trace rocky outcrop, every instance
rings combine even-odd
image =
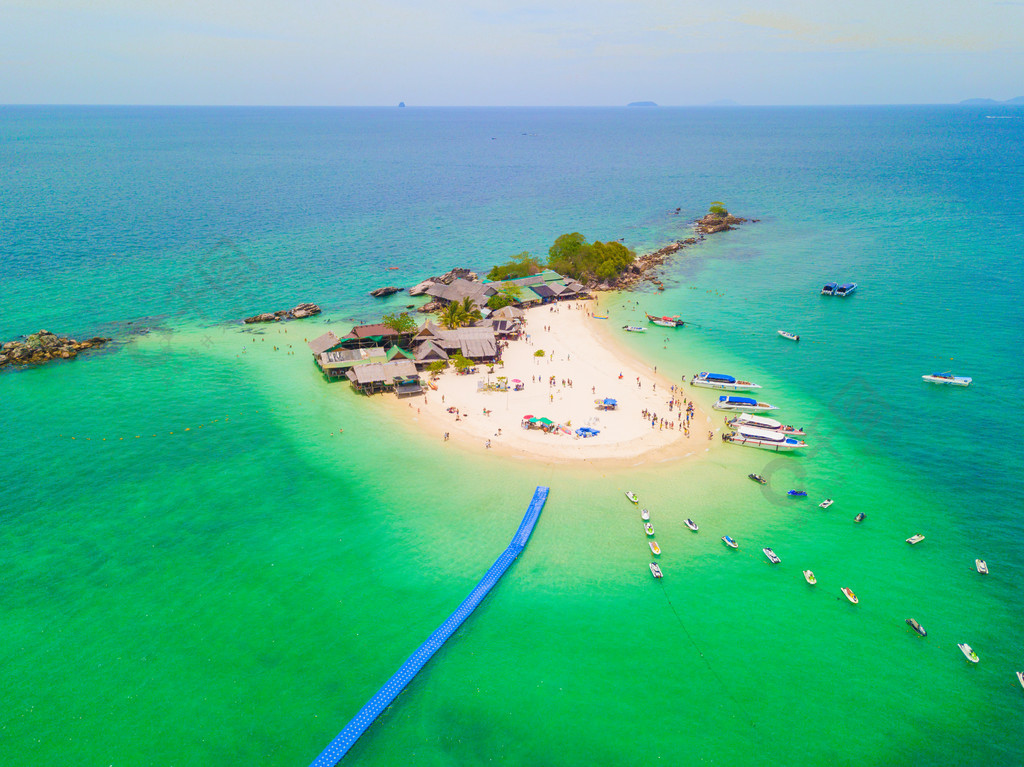
[[[647,280],[660,285],[653,272],[666,261],[668,257],[684,248],[697,243],[699,238],[690,237],[682,240],[678,240],[654,252],[638,256],[630,266],[615,279],[608,283],[590,282],[587,287],[593,290],[619,290],[628,289],[640,281]]]
[[[113,339],[96,336],[85,341],[79,341],[66,337],[60,337],[46,330],[27,336],[25,342],[13,341],[0,344],[0,367],[8,365],[35,365],[58,359],[74,359],[81,351],[101,346]]]
[[[417,311],[421,313],[431,313],[442,310],[445,306],[439,301],[433,300],[421,306]]]
[[[242,321],[247,324],[274,322],[283,320],[298,319],[312,316],[321,313],[321,308],[314,303],[303,303],[290,310],[281,310],[271,313],[263,313],[246,318]]]
[[[728,214],[721,216],[711,213],[709,213],[696,222],[695,226],[697,231],[702,234],[711,234],[732,229],[735,225],[743,223],[747,221],[747,219],[736,217]]]
[[[459,278],[471,281],[477,281],[479,278],[477,274],[466,268],[454,268],[443,275],[428,278],[417,285],[409,289],[409,295],[416,296],[424,294],[431,285],[438,284],[450,284]]]
[[[379,288],[370,292],[370,295],[377,298],[386,297],[394,294],[402,290],[402,288],[391,286],[387,287]]]

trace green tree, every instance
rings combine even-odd
[[[612,280],[631,265],[635,257],[634,253],[618,242],[604,243],[598,241],[590,244],[579,232],[560,236],[550,250],[549,267],[563,275],[575,278],[583,282],[594,278],[604,281]]]
[[[494,266],[486,276],[486,280],[497,281],[517,279],[539,273],[542,267],[538,259],[528,252],[523,252],[511,258],[509,262]]]
[[[474,365],[472,361],[465,357],[460,353],[456,352],[450,359],[458,372],[463,372]]]
[[[487,303],[487,307],[493,311],[516,303],[520,298],[522,294],[522,289],[517,285],[511,284],[506,286],[498,293],[488,299]]]
[[[464,324],[468,325],[472,322],[482,319],[482,313],[474,300],[467,295],[463,300],[461,305],[463,316],[465,320]]]
[[[418,326],[415,320],[411,317],[407,311],[404,311],[399,314],[384,314],[382,320],[382,324],[400,333],[410,333],[416,330]]]
[[[444,371],[448,366],[448,362],[445,360],[434,360],[428,366],[428,371],[433,375],[437,375]]]
[[[440,314],[440,320],[443,325],[450,329],[456,329],[466,324],[463,311],[462,304],[458,302],[453,302],[445,307]]]
[[[716,217],[720,218],[724,218],[729,215],[727,210],[723,203],[719,201],[713,201],[709,209],[709,212]]]

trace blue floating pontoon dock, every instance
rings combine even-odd
[[[420,670],[472,613],[525,547],[547,499],[549,487],[537,487],[530,505],[510,544],[489,569],[471,593],[436,631],[417,649],[312,763],[311,767],[334,767],[344,756],[376,718],[389,706]]]

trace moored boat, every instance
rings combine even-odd
[[[850,295],[857,289],[857,283],[845,283],[836,288],[834,294],[839,297],[845,297]]]
[[[638,504],[638,497],[631,491],[626,491],[625,494],[628,499],[634,504]]]
[[[835,282],[827,282],[821,290],[821,295],[834,295],[835,292],[839,284]]]
[[[699,529],[697,524],[691,519],[687,518],[684,523],[690,530],[695,532]]]
[[[959,376],[955,376],[948,371],[943,373],[934,373],[921,376],[924,381],[933,383],[960,386],[967,386],[971,384],[973,379],[971,377]]]
[[[622,328],[628,332],[637,332],[641,333],[646,332],[646,328],[639,326],[633,326],[627,325]]]
[[[807,443],[794,437],[779,432],[761,429],[754,427],[745,426],[739,428],[732,434],[722,433],[722,440],[728,443],[770,450],[777,452],[786,452],[807,447]]]
[[[728,396],[724,395],[719,397],[718,402],[713,403],[712,407],[717,410],[748,413],[756,413],[772,411],[779,409],[779,408],[768,403],[760,402],[752,398],[739,396]]]
[[[919,622],[912,618],[907,618],[906,622],[917,634],[923,637],[927,636],[927,632]]]
[[[659,317],[653,316],[645,313],[645,315],[650,322],[656,325],[664,327],[681,327],[686,323],[677,316],[671,317],[665,316]]]
[[[748,478],[762,485],[766,484],[767,480],[762,476],[758,474],[752,474],[748,474]]]
[[[641,516],[642,520],[647,521],[650,519],[650,513],[648,509],[644,508],[641,511]]]
[[[815,585],[817,581],[814,573],[810,570],[804,570],[803,574],[807,583],[811,585]]]
[[[906,542],[911,545],[916,544],[924,540],[925,536],[921,534],[916,534],[906,539]]]
[[[644,522],[644,529],[647,536],[654,536],[654,528],[650,522]]]
[[[790,489],[792,490],[787,491],[787,495],[794,497],[807,497],[807,492],[802,490]]]
[[[985,560],[975,559],[975,565],[978,573],[983,574],[988,574],[989,572],[987,564]]]
[[[863,521],[865,519],[866,515],[865,513],[861,512],[856,515],[854,519],[855,523],[859,523]]]
[[[1024,671],[1018,671],[1016,672],[1015,672],[1019,682],[1021,683],[1022,687],[1024,687]]]
[[[782,337],[791,340],[795,341],[799,341],[799,335],[794,334],[790,332],[782,330],[777,330],[778,334]]]
[[[826,509],[830,507],[834,503],[833,499],[826,499],[817,505],[821,508]]]
[[[739,380],[732,376],[724,374],[701,372],[692,377],[690,382],[691,386],[715,389],[727,391],[743,391],[762,388],[758,384],[747,381]]]
[[[657,563],[651,562],[649,566],[652,574],[655,578],[659,579],[663,577],[662,571],[661,570]]]
[[[657,542],[653,539],[649,541],[649,546],[653,554],[657,556],[661,554],[660,548]]]
[[[841,587],[841,590],[843,593],[851,603],[856,604],[859,602],[857,597],[852,590],[847,587]]]
[[[770,562],[774,564],[779,564],[781,560],[774,552],[771,548],[763,548],[763,552]]]
[[[763,429],[772,430],[791,435],[798,436],[804,436],[805,432],[801,429],[790,425],[786,425],[774,419],[764,416],[747,413],[741,413],[731,418],[727,418],[725,422],[726,426],[734,430],[742,426],[750,426]]]
[[[734,549],[738,549],[738,543],[728,535],[722,536],[722,541],[729,547]]]
[[[963,643],[958,643],[957,645],[969,662],[978,663],[979,657],[975,651],[971,648],[969,644]]]

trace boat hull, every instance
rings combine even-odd
[[[723,391],[746,391],[763,388],[759,385],[751,382],[742,381],[730,382],[709,381],[698,379],[690,381],[692,386]]]
[[[978,663],[979,657],[967,643],[958,643],[959,648],[969,662],[974,663]]]
[[[733,549],[738,549],[738,543],[733,539],[729,536],[723,536],[722,541],[729,547]]]
[[[808,570],[802,572],[807,583],[811,585],[816,585],[816,578],[812,571]]]
[[[856,604],[859,602],[858,597],[849,588],[843,587],[842,592],[851,603]]]
[[[914,619],[906,619],[906,623],[921,637],[927,636],[927,631]]]
[[[774,553],[772,549],[768,548],[764,548],[763,552],[768,559],[770,563],[775,564],[779,564],[781,561],[779,557]]]
[[[757,402],[752,404],[746,403],[733,403],[725,402],[721,401],[713,403],[712,408],[721,411],[753,414],[774,411],[780,408],[766,403]]]
[[[807,447],[805,442],[787,439],[786,441],[780,442],[758,438],[745,436],[741,434],[733,434],[731,435],[723,435],[723,441],[733,444],[749,447],[754,447],[768,450],[776,452],[786,452]]]
[[[950,377],[931,375],[925,375],[921,378],[927,382],[943,385],[950,385],[966,387],[970,385],[973,379],[969,377],[959,376],[950,376]]]

